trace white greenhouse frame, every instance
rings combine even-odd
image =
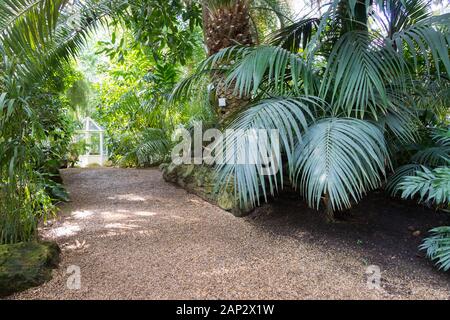
[[[83,129],[77,131],[77,137],[79,142],[83,138],[89,146],[93,135],[99,135],[98,150],[99,150],[98,154],[92,154],[92,148],[88,146],[86,154],[80,155],[76,166],[85,167],[96,164],[102,166],[104,165],[107,158],[105,150],[104,141],[104,134],[105,130],[89,116],[82,120],[83,125]]]

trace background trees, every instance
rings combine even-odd
[[[150,67],[139,76],[156,76],[146,81],[152,85],[131,88],[122,95],[135,96],[139,102],[131,107],[138,115],[129,132],[130,140],[136,143],[132,146],[127,146],[127,152],[134,148],[140,160],[134,164],[153,163],[153,159],[148,158],[157,130],[146,130],[149,125],[160,126],[161,121],[155,120],[164,112],[153,112],[153,116],[147,114],[149,109],[158,109],[168,91],[167,86],[174,83],[176,79],[169,69],[188,60],[197,44],[200,13],[198,4],[187,5],[184,1],[131,1],[7,0],[0,3],[0,47],[2,54],[0,76],[0,243],[11,243],[35,239],[37,223],[55,211],[54,203],[67,197],[59,183],[58,170],[66,161],[67,152],[71,150],[72,134],[77,125],[75,115],[84,115],[93,104],[85,98],[85,79],[77,77],[71,58],[80,52],[93,32],[107,26],[114,28],[119,25],[124,26],[136,44],[124,49],[131,51],[131,60],[139,61],[151,57],[151,68],[155,67],[156,72],[151,73]],[[109,52],[121,63],[122,45]],[[138,137],[153,137],[144,145],[136,145],[143,142]],[[117,119],[117,115],[110,117],[102,113],[105,119],[112,122]],[[148,95],[138,96],[139,90],[149,90]],[[121,96],[122,101],[121,108],[126,109],[126,98]],[[156,103],[148,101],[151,92]],[[142,64],[132,65],[137,70]],[[131,110],[125,110],[129,116]]]

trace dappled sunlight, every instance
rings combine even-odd
[[[133,212],[134,215],[145,217],[148,217],[157,215],[157,213],[156,212],[140,211],[136,211],[138,212]]]
[[[82,211],[75,211],[71,213],[71,216],[75,218],[76,219],[84,219],[90,217],[94,214],[94,212],[86,210]]]
[[[109,221],[125,220],[125,219],[129,218],[129,214],[118,213],[112,212],[102,212],[101,215],[104,220]]]
[[[66,243],[64,246],[65,251],[66,250],[71,250],[73,251],[78,250],[82,250],[87,249],[91,246],[85,242],[87,241],[85,240],[80,241],[77,239],[76,238],[75,242],[68,244],[70,243]]]
[[[273,299],[449,299],[450,255],[450,0],[322,1],[288,0],[211,0],[197,1],[123,0],[0,0],[0,298],[20,290],[16,297],[36,299],[213,299],[218,300]],[[252,310],[226,308],[229,315],[261,314],[260,306],[252,303]],[[181,316],[205,314],[207,307],[183,305]]]
[[[151,217],[157,215],[157,213],[156,212],[144,211],[133,211],[122,209],[120,209],[115,212],[107,211],[108,212],[103,212],[100,214],[103,219],[107,221],[130,220],[128,219],[132,218],[136,216],[141,217]]]
[[[107,235],[111,236],[135,233],[137,235],[153,234],[153,232],[148,232],[147,227],[143,225],[146,221],[150,221],[149,218],[156,216],[158,212],[142,210],[135,211],[127,209],[120,209],[105,211],[88,210],[76,210],[69,212],[69,218],[61,225],[55,226],[50,230],[47,231],[49,237],[54,239],[75,236],[80,233],[83,229],[92,229],[95,223],[95,220],[99,220],[96,228],[105,230]],[[76,239],[74,243],[64,244],[64,248],[70,250],[78,250],[90,247],[84,241]],[[177,216],[176,218],[183,218]],[[81,223],[74,223],[76,221]]]
[[[81,231],[81,228],[77,225],[72,224],[68,223],[64,223],[63,226],[59,227],[57,227],[51,230],[51,233],[54,238],[58,238],[63,237],[72,236],[76,234]]]
[[[222,276],[229,274],[234,274],[239,271],[242,272],[247,272],[253,268],[251,266],[239,265],[233,265],[229,267],[223,266],[219,266],[199,272],[200,275],[205,277]]]
[[[186,217],[184,217],[177,215],[172,215],[171,214],[170,219],[186,219]]]
[[[128,194],[124,195],[120,195],[108,197],[109,200],[118,200],[135,201],[146,201],[146,199],[144,197],[133,194]]]
[[[94,236],[94,238],[110,238],[124,236],[135,238],[149,237],[154,236],[155,232],[154,230],[150,230],[146,229],[147,230],[125,230],[127,231],[121,230],[109,230],[105,233]]]
[[[91,228],[96,225],[95,229],[104,230],[104,233],[98,236],[100,238],[106,237],[123,236],[140,237],[153,235],[155,231],[149,230],[147,226],[143,225],[150,218],[159,214],[153,211],[148,211],[142,210],[136,211],[125,209],[116,209],[118,210],[104,211],[100,212],[93,210],[77,210],[69,213],[70,219],[66,220],[62,225],[55,226],[50,230],[48,230],[48,237],[54,239],[77,236],[83,230],[93,229]],[[64,250],[74,251],[78,251],[86,249],[90,247],[86,240],[80,239],[75,239],[61,245]],[[75,220],[86,221],[81,224],[74,223]],[[99,223],[94,222],[98,220]],[[177,218],[182,218],[177,216]]]
[[[105,225],[105,228],[112,229],[122,229],[127,230],[139,228],[139,227],[140,226],[131,224],[117,223],[110,223]]]

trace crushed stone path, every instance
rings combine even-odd
[[[67,169],[62,171],[63,180],[71,196],[71,201],[63,205],[59,217],[49,226],[43,227],[41,234],[44,238],[57,241],[62,249],[61,264],[54,272],[53,279],[43,285],[12,296],[15,299],[381,299],[404,298],[448,299],[450,294],[446,285],[431,286],[428,280],[412,274],[411,278],[389,279],[406,288],[394,293],[368,288],[366,267],[351,249],[336,250],[309,242],[303,242],[301,237],[277,234],[257,226],[247,218],[238,218],[163,180],[160,172],[155,169],[133,169],[97,168],[93,169]],[[68,289],[67,282],[72,284],[73,266],[79,267],[81,278],[80,289]]]

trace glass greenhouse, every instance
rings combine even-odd
[[[77,165],[81,167],[87,167],[93,165],[98,165],[103,166],[107,158],[107,154],[106,149],[104,143],[104,129],[90,117],[86,117],[83,121],[83,129],[78,131],[77,138],[78,141],[83,140],[85,141],[87,146],[86,150],[84,154],[80,155]]]

